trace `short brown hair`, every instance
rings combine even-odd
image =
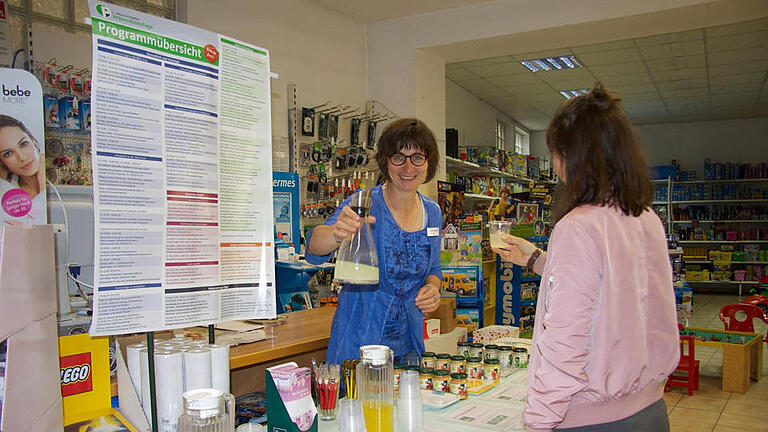
[[[557,111],[546,132],[546,140],[549,150],[562,158],[565,178],[558,187],[555,204],[552,214],[555,223],[577,206],[587,204],[606,205],[618,208],[626,215],[638,216],[651,206],[653,192],[649,177],[648,166],[637,135],[630,123],[620,103],[620,99],[614,97],[605,90],[599,81],[590,92],[564,102]]]
[[[436,173],[439,162],[439,153],[434,135],[430,129],[420,120],[413,118],[406,118],[397,120],[388,125],[379,139],[377,152],[375,158],[381,172],[384,181],[390,180],[388,172],[388,161],[390,157],[401,150],[414,148],[423,152],[427,158],[427,174],[425,183],[433,179]]]

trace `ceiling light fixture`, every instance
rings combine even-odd
[[[582,66],[578,59],[572,55],[565,55],[563,56],[555,56],[546,58],[522,60],[521,64],[533,72],[537,72],[555,70],[570,69],[581,68]]]
[[[560,91],[559,93],[564,97],[567,99],[581,95],[586,94],[590,92],[590,89],[577,89]]]

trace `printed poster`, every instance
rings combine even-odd
[[[2,102],[0,106],[0,219],[3,225],[30,225],[47,223],[46,204],[45,159],[42,89],[38,80],[31,74],[23,70],[0,68],[0,86]]]
[[[232,320],[276,317],[275,306],[269,54],[267,50],[218,34],[98,1],[89,1],[93,38],[92,133],[95,234],[95,290],[92,335],[108,335],[185,327]]]

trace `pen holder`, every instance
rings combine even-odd
[[[315,377],[316,381],[317,395],[317,403],[320,420],[331,421],[336,419],[337,406],[340,384],[339,365],[328,365],[322,364],[317,368],[317,373]]]

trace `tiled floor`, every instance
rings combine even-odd
[[[689,397],[684,388],[672,388],[664,396],[668,409],[668,414],[672,432],[715,432],[768,431],[768,355],[767,344],[763,342],[763,379],[759,382],[752,382],[748,391],[744,394],[725,392],[721,390],[722,364],[722,350],[715,348],[696,346],[696,358],[701,361],[699,390]],[[723,329],[723,325],[717,316],[722,305],[739,302],[738,296],[695,294],[694,299],[694,311],[690,326],[696,327]],[[756,332],[766,334],[766,324],[755,320]]]

